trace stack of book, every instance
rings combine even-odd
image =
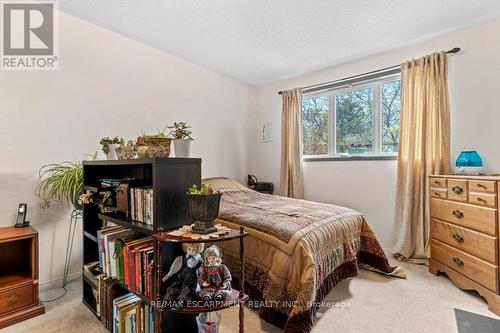
[[[130,189],[130,218],[133,220],[151,225],[153,225],[153,189],[150,187],[136,187]]]
[[[153,240],[151,236],[144,236],[124,227],[114,226],[104,228],[97,232],[99,255],[99,266],[102,272],[109,277],[115,278],[120,282],[126,284],[129,290],[139,293],[149,298],[153,297],[153,260],[154,256],[153,249]]]
[[[100,183],[101,188],[112,188],[117,186],[124,180],[120,179],[101,179],[100,181],[101,185]]]
[[[118,297],[113,300],[113,318],[114,318],[112,330],[113,333],[150,333],[154,332],[154,309],[148,304],[143,301],[133,293],[130,293],[125,295]]]

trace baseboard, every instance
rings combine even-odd
[[[40,283],[40,291],[51,290],[49,289],[59,288],[62,286],[63,277],[47,281]],[[82,276],[82,272],[79,272],[68,275],[67,282],[69,282],[78,279]]]

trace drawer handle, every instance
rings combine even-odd
[[[435,179],[434,184],[440,185],[440,181],[436,180]]]
[[[455,194],[460,195],[464,192],[463,188],[459,186],[456,186],[452,187],[452,190]]]
[[[487,187],[484,185],[480,183],[479,184],[478,182],[477,187],[486,189]]]
[[[10,306],[12,306],[16,304],[18,302],[19,298],[16,294],[12,294],[7,300],[7,304]]]
[[[452,259],[454,263],[458,266],[463,266],[464,264],[463,260],[460,259],[456,257],[453,257]]]
[[[479,197],[478,196],[477,201],[481,202],[485,204],[487,204],[487,201]]]
[[[452,233],[452,238],[458,242],[459,243],[460,243],[464,242],[464,238],[458,234],[454,233],[453,235]]]
[[[462,212],[458,210],[454,210],[452,213],[452,215],[459,219],[463,218],[464,216],[463,212]]]
[[[436,197],[440,197],[441,196],[439,192],[434,192],[434,194]]]

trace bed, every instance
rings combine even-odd
[[[210,178],[203,181],[212,186],[215,191],[223,193],[217,222],[232,228],[242,226],[250,233],[245,242],[245,290],[250,296],[250,305],[258,309],[261,318],[281,328],[288,333],[294,332],[302,333],[311,332],[318,305],[337,283],[346,278],[356,276],[359,264],[387,275],[404,277],[404,271],[399,267],[391,267],[381,247],[363,215],[349,208],[259,193],[249,189],[229,178]],[[239,264],[239,246],[237,240],[219,244],[223,251],[225,264],[230,268],[236,281]]]

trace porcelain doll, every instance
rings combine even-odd
[[[164,301],[171,302],[175,302],[174,306],[181,307],[185,305],[187,301],[192,300],[194,295],[195,295],[200,291],[200,287],[198,283],[199,270],[202,265],[203,260],[201,254],[204,248],[204,243],[183,243],[182,245],[185,255],[177,257],[172,264],[168,273],[164,276],[162,280],[165,284],[166,292],[165,291]]]
[[[231,293],[231,282],[232,278],[229,269],[222,263],[221,252],[217,246],[213,245],[205,250],[203,263],[198,281],[202,288],[199,294],[200,298],[205,301],[209,301],[213,300],[218,301],[224,301]]]

